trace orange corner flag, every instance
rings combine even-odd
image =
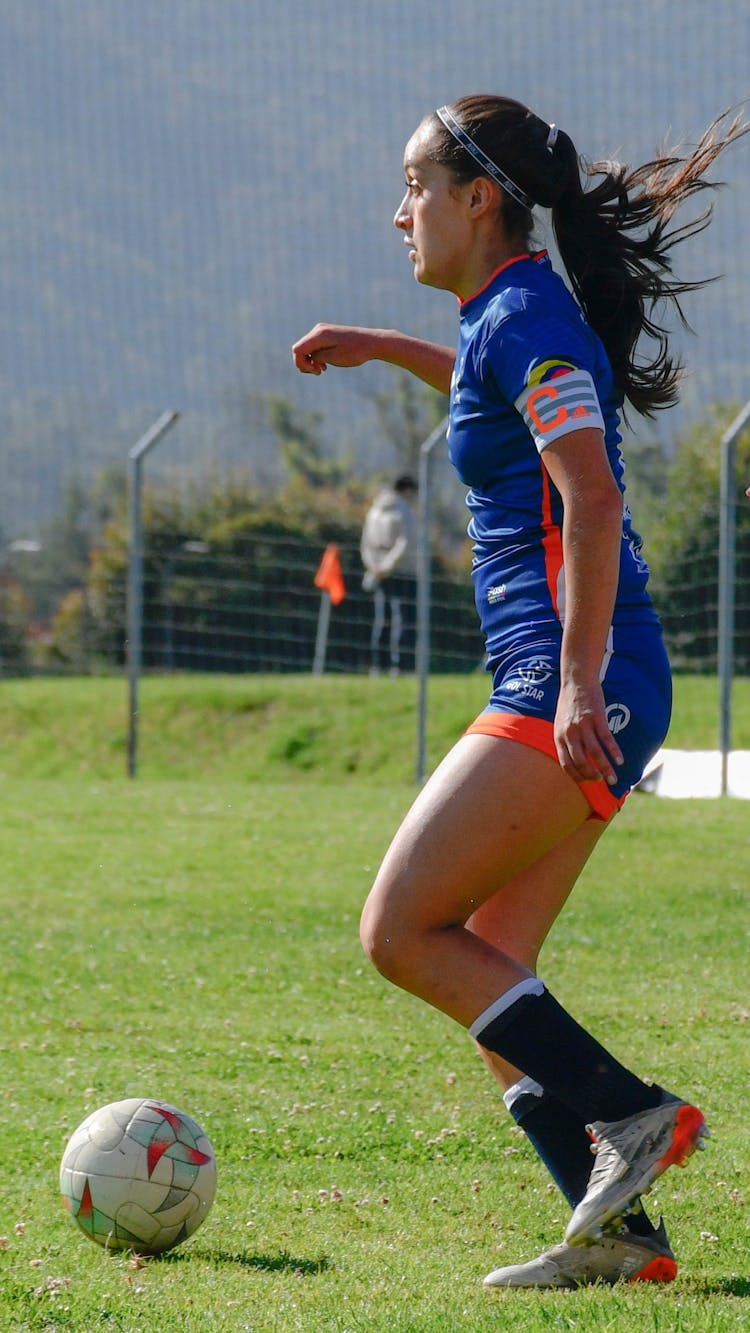
[[[328,592],[332,605],[338,605],[346,595],[346,589],[340,562],[339,549],[335,543],[331,543],[326,547],[314,580],[314,585],[323,591]]]

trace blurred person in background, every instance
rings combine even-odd
[[[365,571],[362,587],[373,594],[373,617],[370,642],[370,673],[376,675],[387,666],[392,676],[413,668],[416,591],[416,561],[417,527],[415,508],[417,484],[411,475],[400,475],[392,484],[380,488],[366,515],[361,536],[360,551]]]

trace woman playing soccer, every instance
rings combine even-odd
[[[405,147],[406,192],[395,215],[418,282],[454,293],[459,301],[458,351],[388,330],[318,324],[292,349],[298,369],[311,374],[377,360],[405,368],[450,397],[449,451],[468,492],[475,592],[493,684],[489,705],[441,763],[405,818],[385,857],[363,911],[363,947],[382,974],[466,1026],[505,1092],[505,1101],[574,1208],[563,1241],[545,1254],[489,1274],[487,1286],[566,1286],[625,1277],[668,1281],[677,1269],[662,1223],[655,1229],[638,1202],[666,1167],[686,1160],[707,1133],[702,1112],[687,1100],[636,1077],[560,1006],[535,974],[539,950],[596,843],[667,733],[671,700],[670,673],[658,622],[647,592],[648,571],[625,503],[618,417],[624,403],[647,415],[674,402],[680,373],[653,308],[693,288],[670,277],[670,248],[706,224],[708,213],[677,231],[667,229],[677,205],[708,186],[705,173],[724,146],[748,129],[720,118],[686,156],[664,156],[635,171],[611,162],[593,166],[584,190],[578,154],[570,138],[515,101],[472,95],[426,116]],[[545,252],[531,250],[534,206],[547,208],[573,295],[553,270]],[[644,357],[635,352],[642,333],[652,338]]]

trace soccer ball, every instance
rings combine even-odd
[[[66,1146],[60,1166],[60,1187],[65,1208],[89,1238],[108,1248],[129,1249],[143,1255],[159,1255],[190,1237],[205,1219],[213,1201],[216,1184],[216,1159],[209,1139],[190,1117],[166,1102],[135,1098],[111,1103],[93,1112],[79,1125]]]

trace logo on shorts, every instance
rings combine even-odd
[[[530,658],[523,666],[518,666],[518,674],[523,680],[539,684],[551,678],[554,668],[553,663],[545,657]]]
[[[504,601],[506,596],[506,585],[504,584],[490,587],[487,592],[487,600],[490,605]]]
[[[606,715],[609,728],[612,734],[616,735],[626,728],[631,719],[631,710],[623,703],[613,703],[608,706],[606,710]]]

